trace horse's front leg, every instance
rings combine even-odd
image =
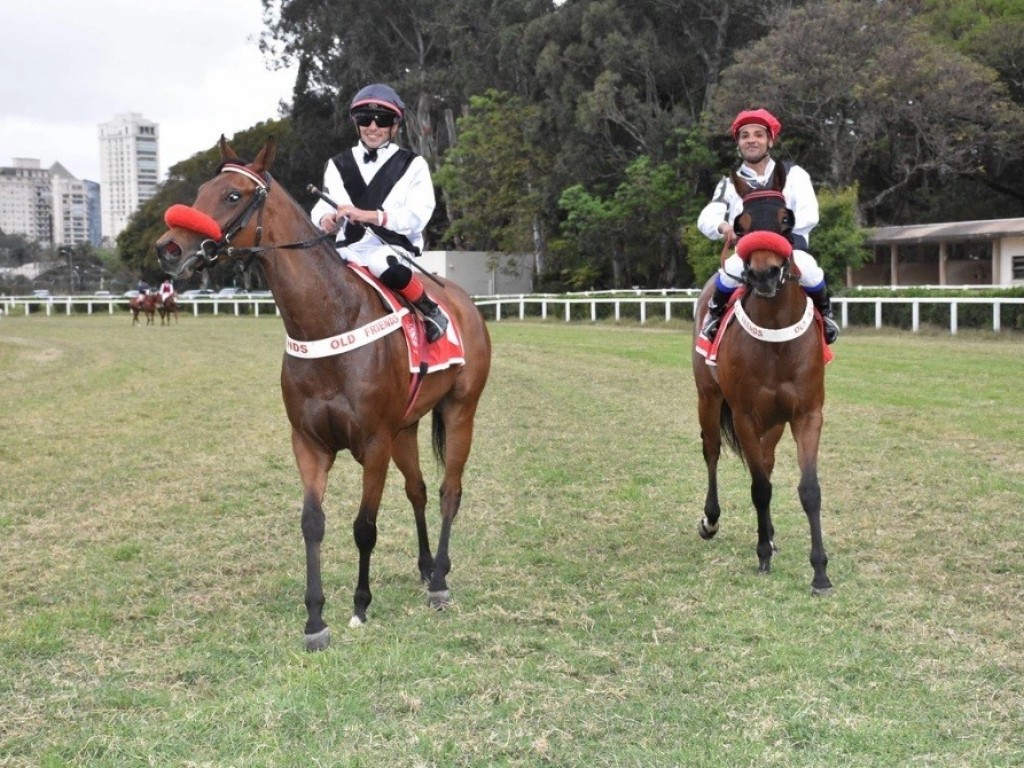
[[[359,554],[358,577],[353,599],[354,607],[349,627],[361,626],[367,622],[367,610],[372,600],[369,580],[371,556],[377,542],[377,518],[384,487],[388,464],[391,458],[391,442],[384,439],[377,439],[368,446],[360,458],[363,466],[362,481],[362,494],[359,509],[353,523],[353,535]]]
[[[759,573],[770,574],[772,557],[775,551],[773,522],[771,516],[771,505],[773,490],[771,479],[771,471],[774,464],[774,445],[772,438],[776,443],[781,430],[770,432],[767,436],[759,434],[754,421],[748,414],[742,416],[734,415],[734,422],[738,439],[751,476],[751,498],[757,514],[758,540],[756,549],[759,562]]]
[[[798,489],[800,500],[808,520],[811,537],[810,561],[813,571],[811,594],[817,596],[828,595],[833,587],[827,575],[828,557],[824,547],[821,525],[821,493],[817,470],[817,456],[821,426],[823,420],[819,412],[804,422],[794,423],[793,431],[796,438],[801,477]]]
[[[717,483],[717,468],[721,452],[721,434],[720,415],[722,401],[721,397],[711,399],[702,395],[698,407],[698,413],[701,429],[702,451],[707,473],[707,486],[704,504],[704,514],[698,525],[698,533],[702,539],[709,540],[715,536],[719,529],[720,507]]]
[[[325,601],[322,583],[320,551],[325,532],[326,519],[322,506],[329,471],[334,461],[334,456],[319,449],[293,428],[292,433],[293,450],[304,489],[301,526],[306,552],[306,577],[305,602],[307,610],[307,619],[304,632],[306,651],[318,651],[327,648],[330,642],[330,631],[322,617],[322,612]]]
[[[427,500],[426,485],[423,478],[419,460],[419,449],[417,440],[418,422],[396,435],[392,453],[395,463],[405,479],[405,489],[406,495],[413,509],[418,541],[418,554],[417,565],[422,583],[427,583],[431,578],[434,567],[434,560],[431,552],[425,512]]]

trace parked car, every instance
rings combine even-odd
[[[216,294],[216,298],[238,298],[246,296],[247,292],[243,289],[232,287],[226,287],[219,290]]]
[[[106,290],[97,290],[93,295],[97,298],[111,298],[112,296],[111,292]]]
[[[202,298],[209,298],[214,296],[215,292],[211,289],[191,289],[180,293],[177,297],[181,300],[192,300]]]
[[[32,291],[32,295],[34,298],[43,299],[49,300],[53,298],[49,290],[45,289],[37,289]]]

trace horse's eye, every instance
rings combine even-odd
[[[232,191],[228,196],[228,201],[233,203],[238,202],[241,198],[241,194],[236,191]]]

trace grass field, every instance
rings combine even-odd
[[[415,572],[415,531],[396,471],[388,479],[373,567],[370,624],[347,629],[357,559],[351,533],[359,474],[348,455],[339,458],[328,493],[324,570],[333,645],[321,655],[302,651],[304,560],[299,522],[300,490],[277,384],[284,332],[277,319],[184,317],[176,328],[133,328],[120,316],[0,319],[0,766],[639,766],[871,766],[1024,766],[1024,397],[1024,346],[1018,336],[856,332],[842,337],[830,368],[820,470],[833,597],[811,598],[807,526],[798,502],[792,440],[784,438],[775,475],[776,555],[770,577],[756,575],[756,524],[743,467],[730,455],[721,463],[723,529],[711,543],[697,537],[705,480],[689,366],[688,327],[650,328],[505,322],[491,325],[495,352],[453,539],[452,609],[430,612]],[[434,539],[438,470],[428,465]]]

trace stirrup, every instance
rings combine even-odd
[[[700,333],[708,342],[713,342],[721,324],[721,317],[710,317],[705,323]]]
[[[430,315],[423,315],[424,327],[428,343],[432,343],[438,340],[447,331],[448,320],[439,309],[435,309]]]
[[[840,328],[837,322],[830,316],[822,315],[823,327],[823,332],[826,344],[831,345],[837,340],[840,333]]]

